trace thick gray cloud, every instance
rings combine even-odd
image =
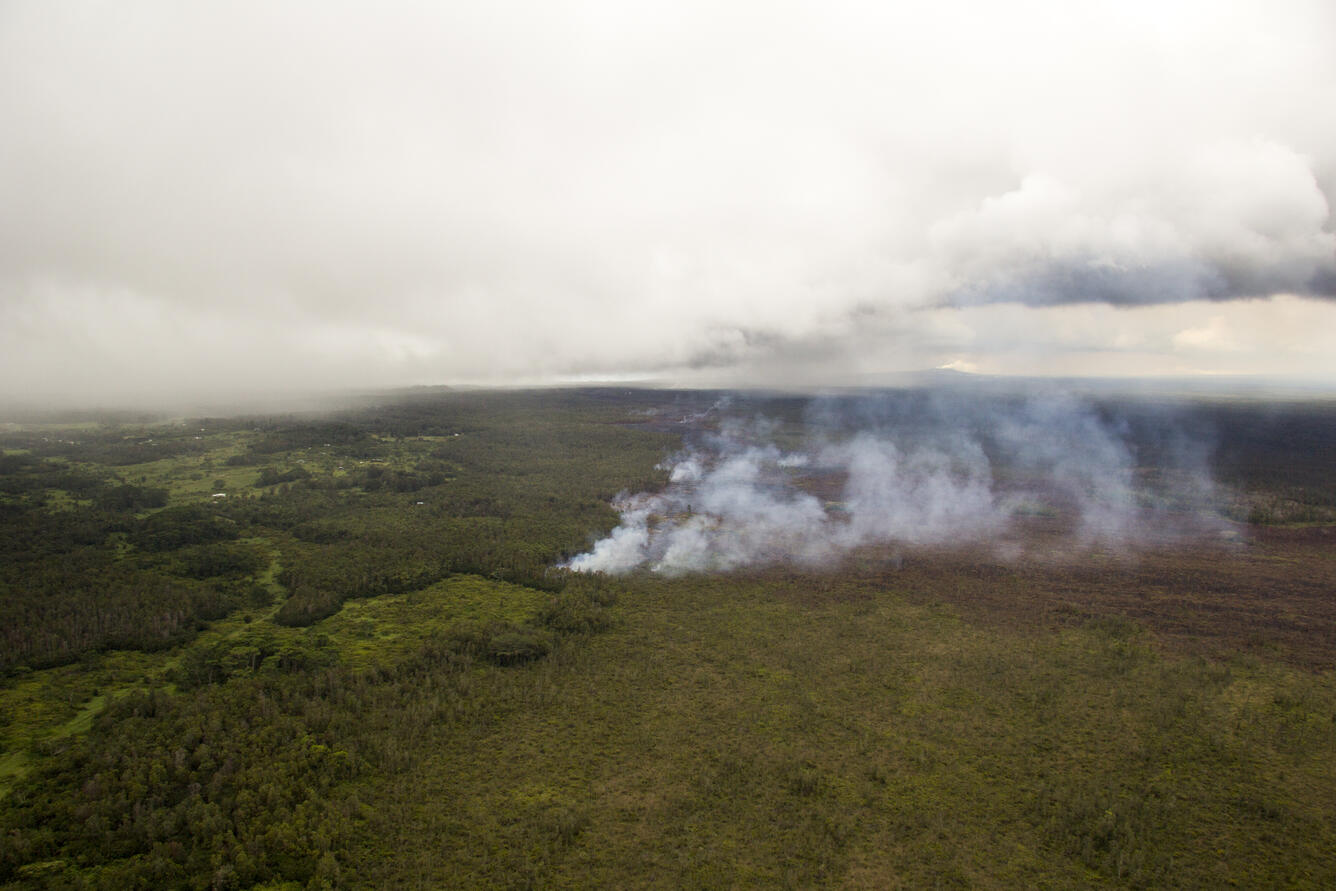
[[[1336,16],[1327,2],[919,4],[510,3],[434,4],[0,3],[0,371],[7,396],[117,398],[131,394],[450,382],[525,382],[562,377],[738,368],[768,378],[794,356],[798,367],[862,371],[942,361],[945,306],[1135,304],[1336,293],[1336,244],[1330,211],[1336,172]]]

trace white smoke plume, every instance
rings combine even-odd
[[[624,572],[646,564],[656,571],[696,571],[737,568],[748,564],[776,562],[787,559],[803,562],[818,562],[834,554],[833,523],[822,503],[812,495],[797,490],[782,469],[807,456],[784,455],[774,446],[743,447],[730,437],[718,437],[711,451],[692,450],[671,461],[669,486],[662,492],[621,498],[616,506],[622,513],[622,523],[588,553],[572,559],[569,567],[578,571]]]
[[[1017,553],[1018,520],[1039,515],[1060,526],[1063,547],[1121,549],[1218,527],[1211,510],[1217,497],[1200,448],[1185,447],[1186,438],[1169,426],[1155,433],[1168,444],[1159,454],[1159,473],[1176,491],[1156,494],[1140,479],[1136,439],[1126,420],[1108,417],[1071,396],[1055,395],[996,405],[964,404],[936,398],[924,406],[812,403],[808,446],[787,452],[770,441],[778,430],[774,422],[730,423],[660,466],[670,474],[663,491],[620,496],[615,505],[622,515],[617,528],[567,565],[574,571],[621,573],[643,568],[670,574],[783,563],[825,564],[854,548],[869,545],[946,545],[994,542],[1000,553]],[[1181,508],[1175,512],[1148,510],[1155,499]]]

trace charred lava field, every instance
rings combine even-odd
[[[939,387],[819,394],[665,390],[403,391],[323,414],[171,419],[126,415],[25,417],[0,427],[0,888],[856,887],[1333,886],[1336,877],[1336,403]]]

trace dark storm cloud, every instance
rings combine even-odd
[[[1336,298],[1336,274],[1329,270],[1299,270],[1286,274],[1285,269],[1223,269],[1198,261],[1182,260],[1155,266],[1117,268],[1091,260],[1084,263],[1069,261],[1048,263],[1028,276],[1004,277],[962,289],[949,296],[952,301],[963,304],[1010,302],[1041,306],[1088,302],[1100,302],[1116,305],[1144,305],[1197,300],[1219,301],[1253,297],[1281,292],[1310,297]]]

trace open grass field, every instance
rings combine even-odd
[[[14,430],[4,437],[4,675],[0,682],[0,886],[18,888],[851,887],[1333,887],[1336,878],[1336,527],[1325,518],[1335,502],[1336,411],[1318,406],[1181,405],[1172,427],[1210,434],[1204,452],[1164,435],[1163,406],[1083,405],[1063,412],[946,406],[974,426],[936,450],[944,409],[911,393],[835,403],[743,394],[597,390],[502,394],[420,393],[340,415]],[[575,573],[559,567],[619,535],[635,544],[616,572]],[[1002,422],[1019,416],[1025,441],[1042,429],[1053,447],[1026,452],[1009,445]],[[819,561],[777,558],[773,541],[822,544]],[[991,526],[929,508],[949,502],[993,513]],[[869,515],[897,534],[852,534]]]

